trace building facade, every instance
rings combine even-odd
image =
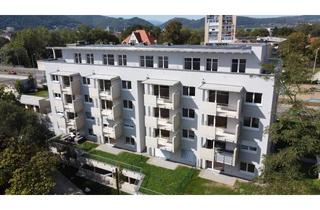
[[[235,34],[236,36],[236,16],[232,15],[207,15],[205,18],[205,34],[204,41],[206,44],[217,43],[231,43],[235,41],[236,39]]]
[[[161,46],[95,45],[56,47],[52,50],[62,50],[62,58],[38,61],[38,68],[46,71],[47,82],[52,112],[54,131],[58,134],[77,132],[95,142],[150,155],[187,164],[193,166],[244,178],[251,179],[260,173],[262,165],[262,156],[269,152],[270,139],[265,130],[272,121],[277,97],[274,88],[274,75],[264,75],[261,64],[268,61],[268,47],[264,44],[246,45],[236,44],[219,46]]]

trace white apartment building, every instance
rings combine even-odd
[[[236,36],[236,16],[232,15],[207,15],[205,18],[205,34],[204,41],[206,44],[215,43],[231,43],[235,41],[236,39],[235,34]]]
[[[268,46],[264,44],[231,44],[219,46],[173,46],[157,45],[149,46],[107,45],[68,45],[64,47],[53,47],[52,50],[62,50],[62,58],[38,61],[38,68],[46,71],[55,134],[69,133],[75,131],[100,144],[108,144],[116,147],[191,165],[200,168],[249,179],[259,174],[261,170],[263,155],[269,152],[270,142],[269,136],[265,131],[272,121],[277,97],[274,90],[275,76],[263,74],[261,65],[268,60]]]

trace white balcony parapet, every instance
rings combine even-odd
[[[233,165],[233,160],[234,152],[222,151],[220,151],[216,150],[215,153],[215,160],[216,162],[225,164],[229,165]]]

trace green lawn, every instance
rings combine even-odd
[[[81,147],[86,148],[88,152],[88,156],[93,159],[94,159],[111,164],[119,165],[124,168],[126,168],[137,171],[141,171],[145,176],[145,177],[140,189],[141,192],[147,194],[168,194],[172,195],[177,194],[237,194],[232,189],[224,185],[203,179],[198,177],[199,171],[193,168],[186,167],[180,166],[173,170],[163,168],[152,165],[146,163],[149,158],[141,155],[138,155],[126,152],[121,152],[120,154],[116,155],[93,149],[92,148],[88,150],[89,147],[86,142],[86,146]],[[90,146],[93,143],[89,143]]]
[[[83,150],[87,152],[88,152],[94,149],[99,145],[92,142],[86,141],[80,144],[76,145],[76,148]]]
[[[48,90],[39,90],[39,91],[31,93],[27,93],[27,95],[31,95],[43,97],[48,97]]]

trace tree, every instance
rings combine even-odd
[[[182,24],[178,21],[174,21],[176,20],[169,22],[165,27],[163,32],[161,35],[161,40],[162,42],[166,42],[174,44],[179,44],[183,43],[183,39],[182,41],[181,36]]]
[[[27,187],[28,183],[22,183],[22,181],[31,182],[26,178],[29,173],[36,173],[44,175],[41,178],[33,180],[34,186],[39,182],[40,186],[43,180],[49,180],[52,178],[52,174],[44,173],[47,171],[42,171],[41,165],[33,166],[33,165],[38,158],[32,159],[43,152],[48,152],[47,141],[52,135],[46,126],[38,116],[34,113],[29,111],[25,111],[22,107],[18,105],[15,99],[12,99],[12,95],[5,93],[0,88],[0,97],[6,100],[0,100],[0,114],[1,118],[0,125],[0,194],[4,193],[8,188],[10,193],[18,192],[18,188],[15,184]],[[45,160],[49,167],[55,164],[54,160],[50,158]],[[38,193],[41,191],[32,190],[33,193]],[[45,189],[49,189],[49,185],[46,185]],[[39,171],[29,171],[31,170],[41,170]]]
[[[300,32],[294,32],[288,36],[287,40],[281,43],[280,46],[280,54],[283,59],[286,55],[287,55],[294,52],[294,53],[299,54],[303,56],[307,54],[307,50],[308,41],[307,37],[304,33]]]
[[[255,37],[264,37],[269,36],[269,33],[267,29],[263,28],[257,28],[255,29],[250,32],[250,36]]]
[[[13,172],[13,176],[9,181],[10,187],[6,190],[6,194],[29,195],[37,194],[38,195],[49,194],[55,185],[53,178],[53,173],[57,164],[58,164],[58,159],[54,156],[48,152],[37,152],[31,159],[26,166],[18,169]]]
[[[1,37],[0,38],[0,48],[4,46],[4,45],[9,43],[9,40],[5,38]]]

